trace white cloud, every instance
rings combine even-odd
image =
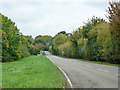
[[[97,3],[83,3],[84,0],[48,0],[37,0],[40,2],[34,1],[36,2],[32,2],[31,0],[28,2],[23,2],[18,0],[13,0],[13,2],[1,3],[2,5],[2,14],[9,17],[10,18],[14,21],[22,33],[26,35],[33,35],[33,37],[40,34],[48,34],[53,36],[59,32],[63,30],[64,30],[68,32],[72,32],[73,29],[77,29],[78,27],[83,25],[83,21],[85,22],[94,15],[96,16],[105,18],[104,13],[105,15],[105,9],[107,9],[106,3],[103,3],[102,1],[102,5]],[[17,2],[19,1],[19,3]],[[97,5],[94,5],[95,4]]]
[[[61,3],[66,2],[107,2],[107,0],[1,0],[0,2],[57,2]],[[117,1],[118,1],[119,0],[117,0]]]

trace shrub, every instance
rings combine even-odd
[[[28,48],[23,45],[20,45],[20,53],[21,51],[20,55],[21,53],[21,58],[23,58],[29,56],[30,56],[30,54],[28,50]]]
[[[73,52],[72,48],[73,50],[71,43],[69,42],[65,42],[67,43],[62,44],[58,47],[59,53],[59,55],[63,56],[61,55],[63,55],[62,52],[64,52],[64,56],[68,57],[72,57],[72,50]]]

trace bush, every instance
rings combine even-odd
[[[28,50],[28,48],[23,45],[20,45],[21,57],[23,58],[29,56],[30,56],[30,54]]]
[[[72,53],[73,49],[72,51],[72,46],[70,42],[67,42],[63,44],[58,47],[59,53],[59,55],[63,56],[63,55],[67,57],[72,57]],[[61,53],[64,52],[64,54]]]
[[[59,51],[58,47],[66,42],[67,42],[67,38],[66,35],[64,35],[60,33],[56,35],[53,40],[53,46],[52,44],[53,48],[52,46],[53,50],[53,54],[59,55],[60,54]]]
[[[29,51],[32,50],[28,48],[32,47],[30,45],[31,42],[32,44],[32,38],[28,36],[29,37],[26,37],[19,32],[19,30],[13,21],[7,17],[6,17],[0,13],[0,17],[2,17],[2,28],[0,29],[0,33],[2,33],[2,61],[5,62],[13,61],[18,60],[22,58],[30,55]],[[0,40],[0,44],[1,46],[1,42]],[[0,38],[1,40],[1,36]],[[1,54],[1,50],[0,52]]]

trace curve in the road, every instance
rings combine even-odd
[[[50,61],[51,61],[57,66],[61,68],[61,70],[63,70],[70,79],[72,82],[72,87],[75,88],[118,88],[118,75],[119,77],[118,71],[118,67],[109,66],[105,65],[96,64],[87,62],[80,61],[72,59],[61,58],[50,54],[49,52],[45,52],[47,57],[48,57]]]

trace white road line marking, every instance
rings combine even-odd
[[[108,72],[110,71],[99,69],[98,70],[106,72]]]
[[[58,66],[57,66],[62,72],[65,76],[66,77],[71,88],[73,88],[73,86],[69,78],[63,70]]]
[[[73,86],[69,78],[64,71],[51,60],[50,61],[58,67],[62,72],[65,76],[71,88],[73,88]],[[48,56],[47,57],[49,60]]]
[[[103,70],[103,71],[108,72],[107,70]]]
[[[119,74],[115,74],[118,76],[120,76]]]

